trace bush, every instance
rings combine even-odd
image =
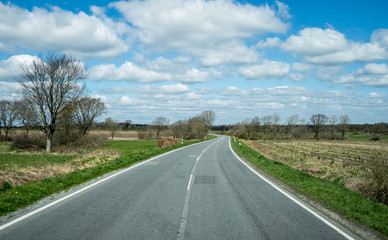
[[[34,134],[26,135],[28,134],[24,134],[20,135],[16,135],[12,144],[10,148],[12,150],[16,149],[31,150],[41,150],[46,148],[46,139],[42,135]]]
[[[177,140],[170,138],[162,138],[158,140],[157,145],[158,148],[161,148],[173,146],[179,145],[178,144]]]
[[[382,138],[378,135],[373,136],[370,140],[373,141],[380,141],[381,139]]]

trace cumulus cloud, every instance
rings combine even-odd
[[[268,94],[275,95],[295,95],[306,94],[307,91],[306,88],[302,87],[298,87],[282,86],[277,86],[279,87],[269,88],[267,91]]]
[[[5,45],[12,48],[16,46],[37,51],[45,51],[52,50],[73,53],[83,57],[111,57],[119,55],[129,50],[126,44],[121,38],[121,35],[128,32],[129,28],[126,24],[113,21],[107,18],[101,18],[95,15],[90,16],[81,11],[77,14],[54,7],[49,10],[35,7],[30,11],[23,9],[11,4],[4,4],[0,2],[0,42],[3,47]]]
[[[158,72],[149,70],[141,67],[131,62],[126,62],[121,65],[122,66],[117,67],[113,64],[104,64],[96,65],[89,69],[89,80],[109,80],[118,81],[145,82],[160,82],[172,80],[172,75],[168,73]]]
[[[35,56],[27,55],[22,54],[24,55],[16,55],[12,56],[6,60],[0,60],[0,80],[7,81],[14,81],[16,77],[20,77],[23,72],[21,67],[25,64],[29,65],[30,64],[35,60],[39,59]]]
[[[199,71],[199,70],[195,68],[191,68],[193,69],[188,70],[183,74],[176,74],[175,77],[178,81],[182,82],[191,83],[198,83],[211,81],[211,78],[209,72],[203,71]]]
[[[363,85],[370,86],[388,88],[388,65],[384,63],[380,64],[370,63],[359,69],[353,72],[346,74],[334,79],[333,82],[339,84],[343,85],[347,87],[353,87],[356,85]]]
[[[244,78],[249,79],[261,79],[278,78],[282,78],[286,76],[289,72],[291,66],[287,63],[274,61],[265,60],[262,64],[258,64],[239,68],[239,72]]]
[[[346,39],[345,35],[333,29],[309,28],[305,28],[298,33],[300,34],[290,36],[285,42],[280,45],[282,49],[304,57],[309,62],[319,64],[333,64],[350,63],[358,61],[371,61],[388,59],[388,29],[379,29],[374,32],[371,37],[371,42],[367,43],[363,43],[353,42]]]
[[[131,2],[122,1],[111,3],[110,6],[115,8],[123,14],[128,21],[137,28],[140,40],[144,43],[152,45],[162,46],[175,49],[200,48],[214,46],[218,43],[232,39],[249,37],[253,35],[271,32],[274,33],[284,33],[288,28],[288,24],[283,22],[276,14],[276,10],[267,5],[255,6],[248,4],[242,5],[229,0],[217,0],[211,1],[199,0],[195,1],[173,0],[167,0],[163,1],[155,0],[142,1],[136,0]],[[281,8],[281,15],[286,16],[288,9],[283,5],[279,5]]]

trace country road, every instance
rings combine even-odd
[[[215,139],[186,147],[150,160],[131,168],[110,175],[62,195],[44,200],[45,204],[31,209],[29,213],[13,217],[0,226],[0,240],[13,239],[109,239],[331,239],[358,239],[353,234],[327,219],[317,218],[322,215],[292,200],[256,174],[239,160],[231,151],[228,137],[220,136]]]

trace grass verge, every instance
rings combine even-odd
[[[232,146],[235,152],[246,160],[250,162],[263,171],[276,178],[297,191],[316,201],[332,210],[337,212],[349,219],[376,230],[387,237],[388,235],[388,206],[366,198],[359,194],[351,191],[339,185],[307,174],[301,171],[297,170],[278,162],[270,160],[243,143],[239,144],[232,141]]]
[[[179,148],[199,142],[200,141],[185,141],[183,145],[179,145],[165,148],[156,148],[156,140],[151,140],[147,141],[108,141],[107,149],[114,149],[122,153],[122,156],[114,160],[106,162],[94,167],[88,168],[49,178],[47,178],[41,181],[32,182],[1,191],[0,192],[0,216],[16,211],[17,209],[25,207],[52,194],[68,189],[74,186],[88,181],[92,179],[110,172],[131,166],[133,164],[170,151]]]

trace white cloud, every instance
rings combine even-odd
[[[358,61],[371,61],[388,59],[388,29],[381,29],[377,30],[372,34],[370,43],[360,43],[347,40],[344,34],[332,29],[310,28],[305,28],[299,32],[299,35],[292,35],[280,46],[283,50],[291,52],[298,55],[304,56],[308,62],[319,64],[339,64],[350,63]]]
[[[298,87],[282,86],[277,86],[279,87],[269,88],[267,91],[268,94],[273,95],[295,95],[306,94],[307,92],[306,88],[302,87]]]
[[[286,76],[289,72],[291,66],[287,63],[274,61],[265,60],[262,64],[253,65],[239,68],[239,72],[244,78],[249,79],[259,79],[278,78],[282,78]]]
[[[54,7],[49,10],[35,7],[30,11],[23,9],[11,4],[6,5],[0,2],[0,42],[4,45],[11,47],[16,46],[29,49],[36,51],[46,51],[51,50],[74,53],[79,56],[86,57],[98,56],[101,57],[110,57],[117,56],[129,50],[122,38],[121,35],[129,32],[129,27],[125,24],[113,21],[107,18],[101,18],[95,15],[90,16],[81,11],[77,14]]]
[[[274,37],[272,38],[266,38],[266,40],[262,40],[257,43],[256,46],[257,48],[261,49],[268,48],[272,48],[280,46],[282,42],[278,37]]]
[[[183,74],[176,74],[175,77],[177,80],[178,81],[188,83],[198,83],[211,81],[211,76],[210,78],[209,72],[204,71],[200,71],[197,69],[193,68],[189,70],[188,70]]]
[[[369,92],[368,95],[370,98],[379,98],[384,97],[384,95],[374,92]]]
[[[117,68],[114,64],[106,64],[96,65],[89,69],[89,79],[94,80],[109,80],[118,81],[123,80],[121,81],[143,82],[159,82],[172,80],[172,75],[168,73],[163,73],[149,70],[141,67],[131,62],[126,62]]]
[[[215,46],[211,49],[199,50],[193,51],[193,54],[200,56],[201,60],[201,64],[204,66],[215,66],[223,64],[238,64],[243,63],[247,64],[257,62],[259,58],[259,56],[256,50],[249,48],[243,43],[239,41],[233,41]]]
[[[7,81],[14,81],[15,79],[16,78],[21,76],[23,72],[21,67],[25,64],[31,64],[33,61],[38,59],[37,57],[29,55],[15,55],[8,58],[10,59],[4,60],[0,60],[0,80]]]
[[[307,72],[311,71],[311,70],[313,66],[309,64],[303,63],[299,63],[297,62],[292,64],[292,70],[294,71],[303,72]]]
[[[343,34],[331,29],[309,28],[305,28],[299,32],[299,35],[292,35],[282,44],[282,48],[287,51],[293,52],[293,53],[305,56],[318,56],[340,51],[348,46],[347,40]]]
[[[0,81],[0,85],[1,93],[15,93],[22,89],[21,88],[20,84],[17,82],[10,82]]]
[[[364,69],[366,70],[364,71],[372,74],[388,74],[388,65],[384,63],[382,64],[371,63],[366,65],[365,65]]]
[[[259,34],[270,32],[275,33],[284,33],[288,28],[288,24],[283,22],[276,14],[275,9],[270,8],[268,5],[256,6],[247,4],[243,5],[230,0],[217,0],[211,1],[199,0],[195,1],[173,0],[153,0],[141,1],[135,0],[130,2],[124,1],[111,3],[109,6],[117,9],[126,17],[127,21],[136,27],[139,33],[139,38],[143,43],[175,49],[184,49],[195,48],[200,49],[213,47],[222,42],[237,38],[244,38]],[[288,11],[282,4],[281,15],[285,16]]]

